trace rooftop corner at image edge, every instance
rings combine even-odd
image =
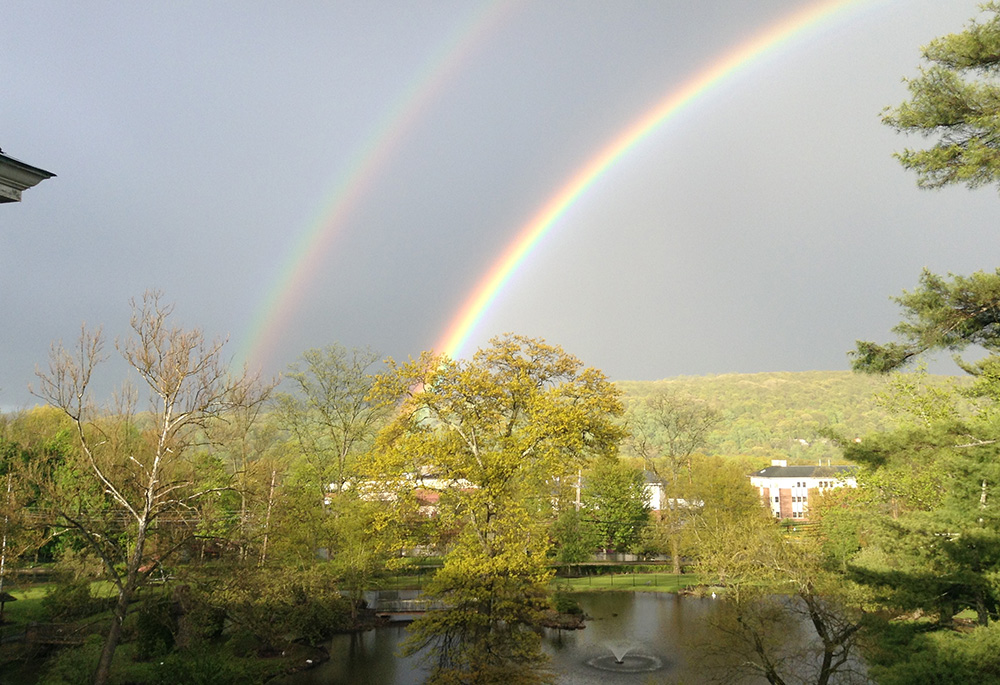
[[[0,150],[0,203],[17,202],[21,200],[21,194],[23,190],[33,187],[42,181],[55,176],[56,174],[28,164],[7,155]]]

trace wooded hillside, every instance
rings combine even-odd
[[[822,429],[832,429],[841,435],[861,435],[886,428],[891,422],[889,414],[875,399],[875,395],[886,388],[887,378],[844,371],[809,371],[679,377],[654,381],[620,381],[616,384],[625,392],[627,404],[631,404],[653,393],[665,391],[705,402],[721,414],[722,419],[711,431],[705,453],[731,456],[740,455],[764,458],[787,458],[791,462],[814,463],[820,459],[840,459],[839,451],[819,434]],[[967,381],[956,377],[928,375],[927,382],[941,385]]]

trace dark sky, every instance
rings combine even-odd
[[[59,174],[0,208],[0,408],[31,406],[36,400],[25,390],[54,339],[74,340],[82,323],[101,324],[111,339],[127,330],[129,299],[157,287],[175,304],[178,322],[227,339],[237,358],[251,346],[269,294],[281,284],[295,247],[330,209],[337,187],[380,152],[328,246],[314,250],[316,269],[303,274],[303,293],[286,305],[263,368],[277,373],[307,348],[338,342],[405,359],[435,345],[476,284],[521,227],[589,158],[684,80],[796,9],[821,3],[785,0],[476,3],[465,0],[426,2],[241,2],[110,3],[9,3],[0,26],[0,145],[7,154]],[[920,47],[933,37],[961,29],[977,12],[978,0],[870,0],[843,4],[833,19],[768,53],[649,136],[591,188],[530,255],[472,337],[473,347],[506,330],[546,338],[619,380],[736,372],[844,369],[855,338],[885,340],[899,313],[889,297],[915,285],[921,269],[957,273],[996,268],[996,190],[923,192],[890,155],[910,142],[879,123],[879,112],[905,98],[904,76],[917,74]]]

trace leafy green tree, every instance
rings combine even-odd
[[[371,393],[375,379],[371,372],[380,355],[368,349],[347,349],[337,343],[324,348],[307,350],[287,374],[294,391],[277,395],[277,415],[281,425],[290,436],[289,444],[295,456],[284,480],[284,486],[275,511],[276,524],[282,532],[273,550],[285,558],[308,564],[317,561],[317,553],[329,559],[341,584],[357,599],[392,562],[403,545],[402,516],[388,517],[390,509],[376,500],[366,499],[361,491],[363,476],[362,463],[391,406],[387,400],[374,398]]]
[[[920,382],[920,374],[895,380],[883,401],[899,413],[897,429],[865,437],[861,442],[845,441],[844,452],[849,459],[866,466],[858,481],[870,512],[883,525],[869,525],[868,541],[849,566],[857,579],[881,591],[883,602],[900,609],[920,609],[936,613],[941,623],[948,626],[954,614],[965,608],[975,610],[981,625],[999,617],[1000,588],[994,580],[1000,573],[1000,522],[995,515],[995,488],[1000,479],[998,404],[1000,397],[1000,339],[996,330],[1000,317],[1000,273],[942,278],[925,271],[919,288],[897,299],[904,309],[904,321],[894,329],[903,341],[881,345],[860,341],[853,354],[855,370],[880,373],[903,367],[929,351],[952,350],[959,365],[974,377],[971,385],[961,389],[931,388]],[[989,354],[974,362],[966,362],[956,354],[971,346],[978,346]]]
[[[29,555],[37,556],[44,546],[53,540],[56,533],[39,513],[46,508],[44,482],[51,478],[51,473],[71,452],[70,425],[64,416],[51,407],[37,407],[32,410],[13,415],[0,415],[0,593],[6,591],[10,572],[21,559]]]
[[[960,444],[966,430],[959,424],[948,424],[865,437],[861,442],[846,445],[845,456],[868,467],[859,474],[859,492],[854,505],[872,518],[864,524],[865,541],[849,563],[849,575],[859,582],[874,588],[883,604],[906,612],[918,609],[936,614],[941,625],[951,625],[953,615],[966,608],[975,611],[982,625],[998,617],[1000,562],[1000,524],[994,509],[992,484],[1000,477],[1000,461],[993,445]]]
[[[878,645],[868,651],[866,659],[872,679],[883,685],[908,685],[912,683],[998,683],[1000,676],[1000,623],[970,631],[928,631],[918,623],[881,620],[873,620],[871,630],[883,636]]]
[[[536,662],[540,657],[537,635],[530,629],[543,607],[549,537],[540,512],[547,510],[554,483],[570,478],[593,457],[614,453],[623,432],[616,418],[623,412],[617,390],[604,376],[561,349],[536,339],[510,335],[495,339],[469,361],[457,361],[428,354],[402,365],[391,362],[375,386],[377,397],[399,404],[397,416],[380,434],[372,466],[373,481],[398,492],[397,501],[404,501],[421,479],[433,479],[443,491],[440,515],[460,525],[462,532],[431,588],[451,608],[417,621],[413,629],[418,646],[429,646],[436,660],[434,682],[494,682],[511,664]],[[543,676],[531,668],[523,677],[530,680]]]
[[[431,668],[430,683],[457,683],[481,685],[504,682],[529,684],[550,682],[550,675],[545,669],[539,632],[535,630],[548,606],[548,584],[551,574],[545,561],[547,539],[538,523],[524,510],[516,510],[505,516],[507,525],[497,527],[491,536],[491,549],[484,553],[470,525],[453,551],[447,555],[444,566],[433,578],[426,591],[427,595],[438,599],[446,608],[431,610],[412,625],[412,634],[403,647],[409,655],[427,649]]]
[[[974,608],[982,625],[998,617],[1000,562],[1000,525],[994,513],[1000,427],[1000,270],[944,278],[924,270],[918,288],[896,299],[904,310],[904,320],[894,330],[902,340],[882,345],[860,340],[852,353],[854,369],[875,374],[896,370],[934,350],[954,351],[957,364],[976,379],[963,393],[972,405],[967,412],[958,411],[959,403],[945,393],[913,392],[914,386],[897,383],[897,394],[904,398],[898,406],[914,420],[894,431],[846,444],[846,455],[867,466],[860,479],[862,502],[889,515],[855,554],[853,572],[863,580],[887,592],[886,601],[899,606],[915,605],[936,611],[945,625],[960,608]],[[927,151],[906,150],[898,156],[905,166],[917,171],[919,184],[929,188],[962,182],[972,188],[1000,180],[998,148],[1000,89],[995,81],[1000,42],[1000,3],[988,2],[981,9],[989,15],[985,21],[970,23],[965,31],[934,40],[922,52],[930,65],[908,83],[912,99],[885,114],[885,122],[901,131],[940,135],[940,141]],[[986,357],[969,363],[957,355],[971,345],[986,351]]]
[[[717,528],[724,527],[731,518],[747,517],[753,519],[757,518],[762,508],[758,492],[750,484],[746,474],[750,471],[742,461],[714,456],[697,458],[693,463],[691,487],[686,493],[688,497],[685,515],[689,517],[696,549],[702,540],[712,536]]]
[[[918,185],[928,188],[959,184],[976,187],[1000,182],[1000,86],[996,81],[1000,59],[1000,4],[989,1],[980,7],[987,15],[984,21],[972,21],[964,31],[933,40],[921,50],[928,67],[922,68],[918,77],[906,80],[911,99],[883,113],[883,121],[899,131],[939,137],[931,148],[923,150],[906,149],[896,155],[905,168],[918,172]]]
[[[593,522],[585,518],[580,510],[571,505],[561,511],[551,528],[554,558],[557,563],[568,565],[577,565],[590,559],[600,543],[600,533],[595,527]]]
[[[232,487],[219,493],[210,503],[202,501],[201,506],[211,505],[218,515],[203,517],[219,527],[215,532],[238,546],[240,561],[244,563],[253,560],[261,565],[266,557],[266,542],[268,534],[268,512],[285,458],[279,425],[274,413],[266,413],[266,404],[241,402],[227,415],[227,420],[214,426],[210,436],[213,449],[205,458],[216,465],[217,482],[231,481]]]
[[[630,441],[635,453],[645,460],[648,468],[652,468],[666,485],[678,480],[683,470],[690,471],[692,456],[707,444],[710,433],[722,420],[721,414],[707,402],[695,397],[667,390],[659,390],[644,397],[629,407]]]
[[[924,270],[918,288],[894,299],[903,308],[903,320],[893,331],[903,340],[882,345],[859,340],[852,355],[852,366],[857,372],[880,373],[901,369],[926,353],[945,350],[957,353],[971,346],[979,346],[991,355],[977,362],[967,362],[955,355],[956,362],[968,373],[995,379],[1000,371],[995,355],[1000,352],[1000,269],[993,273],[977,272],[968,277],[949,274],[947,279]]]
[[[371,370],[380,356],[370,349],[347,349],[337,343],[324,348],[307,350],[298,362],[291,365],[287,376],[295,391],[276,394],[277,409],[284,428],[289,432],[302,457],[314,473],[318,502],[331,490],[339,493],[348,482],[357,477],[357,461],[370,446],[388,407],[385,402],[371,399],[370,394],[374,381]]]
[[[641,470],[630,467],[619,459],[613,457],[597,460],[590,472],[585,484],[584,501],[587,516],[593,520],[599,536],[600,544],[606,551],[628,552],[634,551],[649,519],[649,507],[647,503],[644,475]]]

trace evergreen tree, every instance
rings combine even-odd
[[[994,80],[1000,68],[1000,3],[989,2],[981,6],[987,16],[983,21],[970,23],[964,31],[935,39],[922,49],[922,55],[929,65],[921,69],[919,77],[906,80],[911,99],[883,113],[883,121],[899,131],[939,137],[934,145],[924,150],[906,149],[896,156],[906,168],[917,172],[919,185],[930,189],[958,183],[973,187],[1000,183],[1000,85]]]

